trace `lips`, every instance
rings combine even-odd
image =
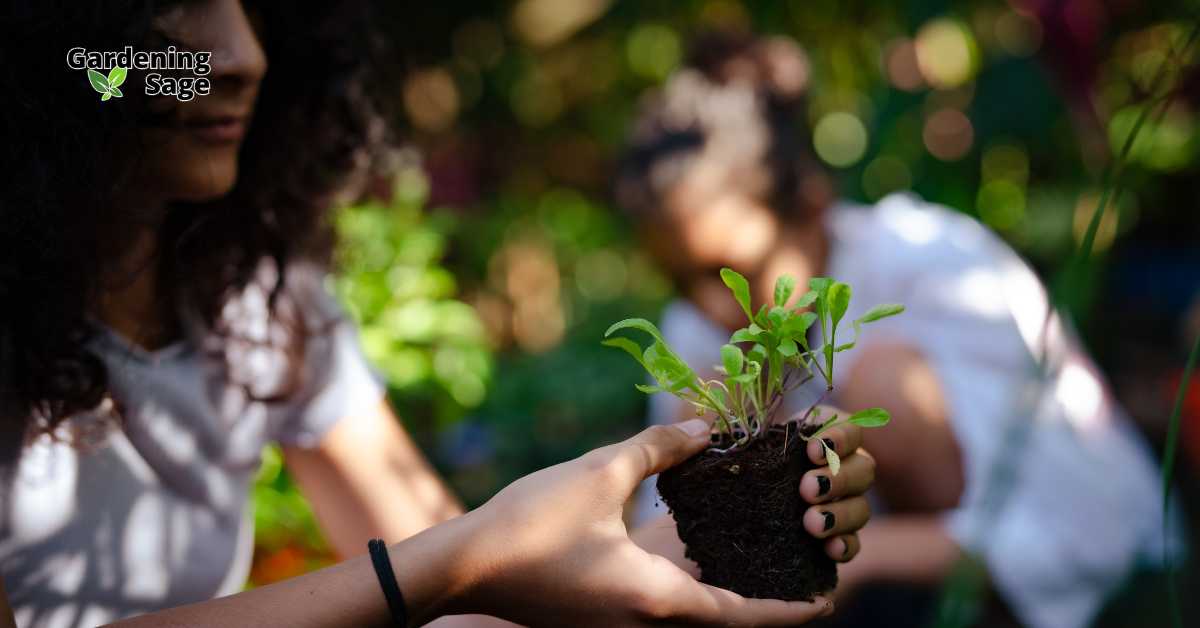
[[[207,143],[220,144],[238,143],[244,136],[246,129],[246,118],[242,116],[213,116],[184,121],[183,127],[199,139]]]

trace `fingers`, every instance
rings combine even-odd
[[[761,627],[793,626],[806,623],[831,614],[834,610],[832,599],[818,596],[811,602],[790,602],[778,600],[746,598],[730,591],[695,582],[697,590],[695,602],[686,606],[682,615],[667,619],[684,621],[690,624],[727,627]]]
[[[811,507],[806,511],[803,517],[803,523],[806,530],[817,538],[828,538],[839,535],[855,532],[866,524],[870,517],[870,507],[865,497],[857,496],[834,502]]]
[[[861,542],[857,534],[845,534],[828,539],[825,544],[825,549],[828,556],[838,562],[847,562],[853,559],[859,552],[861,548]]]
[[[843,458],[858,450],[862,444],[862,428],[852,424],[846,423],[830,429],[820,435],[819,439],[836,451],[839,456]],[[815,439],[807,444],[807,452],[812,462],[822,465],[826,464],[825,447]]]
[[[876,461],[864,450],[860,449],[841,460],[841,467],[837,476],[833,475],[829,467],[824,466],[807,472],[801,479],[799,491],[806,501],[815,504],[829,502],[845,497],[862,495],[872,486],[875,476]]]
[[[693,419],[685,422],[650,427],[629,439],[614,446],[614,472],[621,487],[632,491],[643,479],[680,463],[700,451],[709,444],[710,423],[703,419]]]

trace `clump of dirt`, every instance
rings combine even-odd
[[[809,505],[799,494],[799,482],[804,473],[815,467],[806,454],[806,442],[798,437],[795,423],[775,427],[740,450],[723,454],[705,451],[660,474],[657,485],[663,500],[674,514],[680,539],[687,545],[686,556],[698,564],[702,572],[702,582],[733,591],[745,597],[811,601],[815,595],[832,591],[837,583],[836,563],[824,552],[824,541],[809,534],[802,525],[802,515]],[[817,426],[808,425],[803,428],[810,434]]]

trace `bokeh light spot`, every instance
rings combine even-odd
[[[971,79],[976,69],[978,52],[975,41],[969,30],[961,22],[946,18],[940,18],[931,21],[921,28],[916,37],[915,44],[918,66],[927,83],[938,88],[952,88],[963,84]]]
[[[925,84],[918,62],[916,48],[912,40],[905,38],[894,40],[884,52],[884,69],[890,83],[897,88],[906,91],[915,91],[921,89]]]
[[[994,24],[994,32],[996,43],[1002,50],[1010,55],[1020,57],[1026,57],[1036,53],[1042,42],[1043,32],[1040,24],[1035,17],[1025,15],[1012,11],[1006,11],[997,18]]]
[[[644,24],[635,28],[629,36],[626,45],[626,54],[631,70],[642,77],[658,80],[664,79],[679,64],[682,54],[682,45],[678,36],[672,28],[659,24]]]
[[[985,183],[979,190],[977,200],[977,209],[982,220],[990,226],[1000,231],[1007,231],[1019,224],[1025,213],[1025,193],[1022,187],[1008,180],[996,179]]]
[[[853,114],[841,111],[835,111],[824,116],[817,122],[813,134],[814,148],[821,159],[834,167],[847,167],[859,161],[865,153],[868,142],[868,133],[862,122]]]
[[[985,150],[981,161],[981,174],[984,181],[1003,179],[1022,186],[1028,182],[1029,164],[1028,157],[1024,149],[1017,145],[1004,143],[991,146]]]
[[[514,29],[523,40],[535,46],[544,47],[552,46],[568,39],[575,33],[601,16],[609,6],[611,0],[522,0],[513,8],[512,21]]]
[[[891,192],[908,188],[913,184],[912,173],[904,160],[892,155],[882,155],[868,163],[862,174],[862,187],[867,196],[873,200],[879,199]]]
[[[460,105],[459,93],[454,80],[448,71],[443,68],[431,68],[413,72],[405,82],[403,92],[404,104],[410,120],[415,126],[428,131],[440,131],[450,126],[457,116]]]
[[[967,116],[957,109],[943,108],[928,116],[923,131],[923,140],[928,151],[935,157],[944,161],[952,161],[962,158],[971,148],[974,138],[974,131],[971,123]]]

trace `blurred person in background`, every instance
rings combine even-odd
[[[691,625],[790,625],[828,612],[827,604],[749,600],[699,584],[685,572],[679,538],[668,534],[634,545],[621,518],[623,501],[646,474],[677,462],[705,446],[708,430],[655,429],[521,480],[468,515],[427,463],[392,412],[358,345],[356,330],[324,287],[330,253],[327,212],[337,192],[359,185],[388,147],[385,82],[367,66],[379,53],[363,3],[282,4],[205,0],[193,2],[14,2],[3,7],[3,81],[23,88],[0,112],[5,177],[0,213],[0,446],[0,625],[13,619],[24,628],[94,625],[149,613],[133,624],[296,626],[387,625],[387,607],[364,551],[368,538],[386,539],[414,623],[448,613],[481,612],[539,625],[642,625],[661,618]],[[307,496],[331,544],[346,562],[310,575],[241,593],[250,563],[253,520],[248,495],[264,444],[282,443],[287,465]],[[120,51],[126,46],[210,52],[212,92],[185,102],[141,94],[142,72],[130,72],[122,97],[101,101],[83,72],[66,67],[67,50]],[[828,533],[828,551],[839,560],[854,553],[863,517],[847,515]],[[861,495],[815,494],[804,495],[823,509],[839,509]],[[859,430],[847,429],[834,436],[843,454],[858,455]],[[447,621],[479,626],[494,619],[461,617]]]
[[[908,311],[872,329],[840,363],[832,399],[843,408],[886,407],[896,420],[864,436],[869,450],[878,457],[877,516],[861,535],[864,548],[859,559],[841,569],[839,596],[849,597],[871,585],[888,584],[886,604],[854,603],[858,625],[920,626],[931,616],[933,593],[966,551],[979,555],[1003,604],[999,610],[1034,628],[1085,627],[1137,564],[1162,560],[1160,482],[1151,451],[1109,394],[1105,381],[1067,324],[1049,306],[1047,293],[1032,270],[1002,240],[968,216],[898,192],[869,207],[841,201],[811,153],[801,119],[810,72],[802,51],[791,40],[718,33],[698,38],[685,65],[647,99],[629,137],[615,185],[618,202],[632,214],[648,248],[673,278],[681,297],[666,308],[659,324],[668,342],[697,370],[719,363],[719,346],[746,321],[717,274],[726,265],[748,276],[757,300],[768,300],[775,279],[785,272],[801,279],[825,275],[854,286],[848,321],[875,303],[903,303]],[[651,398],[650,423],[668,423],[688,415],[691,409],[661,393]],[[812,381],[785,400],[788,411],[799,411],[823,394],[824,386]],[[638,509],[644,518],[662,511],[648,480]],[[997,484],[996,463],[1003,456],[1017,461]]]

